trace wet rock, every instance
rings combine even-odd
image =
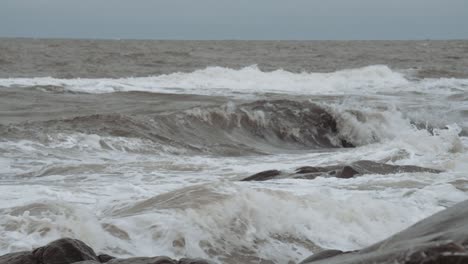
[[[261,172],[260,172],[253,175],[242,180],[243,181],[263,181],[272,179],[276,176],[280,175],[281,173],[280,171],[276,170],[269,170]]]
[[[207,260],[197,258],[195,259],[183,258],[179,260],[177,264],[214,264],[214,263]]]
[[[313,173],[322,172],[323,170],[323,168],[319,167],[305,166],[296,169],[296,174],[304,174]]]
[[[405,173],[424,172],[435,173],[440,173],[440,170],[409,165],[393,165],[382,163],[366,160],[362,160],[352,163],[350,166],[361,174],[382,174]]]
[[[387,263],[410,264],[455,264],[468,263],[468,200],[427,218],[385,240],[358,251],[332,255],[312,256],[304,260],[301,264],[336,264]]]
[[[164,256],[152,257],[138,257],[123,259],[116,259],[115,257],[105,254],[96,255],[92,249],[80,240],[68,238],[64,238],[52,242],[31,252],[27,251],[8,254],[0,256],[0,264],[97,264],[101,263],[116,264],[215,264],[207,260],[197,258],[193,259],[187,258],[180,259],[179,261]]]
[[[427,248],[427,249],[415,252],[408,257],[405,261],[405,264],[417,264],[422,263],[433,264],[437,264],[441,263],[446,264],[453,264],[468,263],[468,250],[461,245],[453,243],[449,243]]]
[[[298,264],[309,263],[320,260],[325,259],[336,256],[340,254],[343,254],[343,251],[339,250],[326,250],[319,252],[307,258]]]
[[[342,170],[337,173],[336,176],[338,178],[343,178],[348,179],[354,177],[356,175],[360,174],[359,172],[352,167],[350,166],[344,166]]]
[[[113,264],[215,264],[207,260],[197,258],[193,259],[189,258],[183,258],[178,261],[172,259],[164,256],[158,257],[140,257],[124,259],[113,259],[104,263]],[[72,264],[92,264],[103,263],[105,262],[86,261],[77,262]]]
[[[341,164],[319,167],[321,166],[306,166],[295,169],[295,173],[285,174],[277,170],[272,170],[264,171],[243,179],[243,181],[263,181],[282,178],[303,179],[314,179],[317,177],[333,177],[347,179],[362,175],[371,174],[379,174],[384,175],[384,174],[407,173],[424,172],[433,173],[439,173],[442,171],[434,169],[408,165],[393,165],[382,163],[366,160],[359,161],[348,164]]]
[[[41,264],[67,264],[87,260],[99,261],[93,249],[86,245],[86,244],[79,240],[68,238],[64,238],[62,239],[56,240],[46,245],[46,246],[35,249],[32,253],[37,261]]]
[[[124,259],[113,259],[106,263],[110,264],[177,264],[177,261],[174,260],[170,258],[162,256],[158,257],[140,257]]]
[[[31,252],[27,251],[23,251],[25,252],[20,252],[12,253],[1,256],[0,257],[0,264],[39,264],[37,260],[34,257]]]
[[[97,257],[98,259],[101,263],[105,263],[113,259],[115,259],[115,257],[105,254],[101,254]]]
[[[311,180],[321,176],[324,174],[322,173],[319,172],[315,173],[306,173],[297,175],[292,178],[296,179],[307,179]]]
[[[102,227],[110,234],[120,239],[125,240],[130,240],[130,235],[129,237],[128,233],[123,230],[112,224],[105,223],[101,225],[103,226]]]

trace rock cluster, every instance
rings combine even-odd
[[[294,173],[284,173],[278,170],[271,170],[263,171],[243,179],[242,181],[263,181],[275,179],[289,178],[298,179],[314,179],[318,177],[328,177],[345,178],[345,179],[368,174],[383,174],[406,173],[422,172],[435,173],[440,173],[441,171],[434,169],[408,165],[392,165],[366,160],[362,160],[348,164],[341,164],[319,167],[321,166],[306,166],[298,168]]]
[[[0,264],[84,264],[97,264],[101,263],[116,264],[213,264],[212,262],[201,259],[194,259],[184,258],[179,260],[175,260],[164,256],[152,257],[143,257],[123,259],[118,259],[106,254],[97,255],[94,250],[83,242],[79,240],[68,238],[63,238],[52,242],[42,247],[40,247],[32,251],[27,251],[8,254],[0,257]]]

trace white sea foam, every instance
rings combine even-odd
[[[70,236],[83,240],[98,251],[124,257],[134,255],[145,256],[158,255],[204,257],[226,263],[258,263],[260,258],[271,259],[279,263],[301,260],[320,248],[351,250],[361,248],[384,238],[441,209],[468,198],[466,176],[468,156],[468,137],[461,136],[465,120],[459,117],[444,118],[453,111],[464,110],[463,100],[451,108],[448,97],[467,93],[468,79],[430,79],[416,80],[382,65],[328,73],[293,73],[281,70],[264,72],[253,66],[238,70],[214,67],[189,73],[177,73],[152,77],[116,79],[55,79],[51,78],[1,79],[0,84],[11,88],[44,85],[64,86],[66,90],[93,93],[105,93],[119,91],[138,91],[211,94],[243,93],[248,94],[271,92],[289,94],[316,94],[345,95],[336,100],[319,102],[336,118],[339,135],[358,147],[347,149],[332,149],[284,154],[219,157],[206,155],[188,155],[184,151],[145,139],[94,134],[100,130],[89,133],[53,133],[49,130],[42,136],[24,139],[0,138],[0,224],[0,253],[31,249],[63,236]],[[441,174],[421,173],[404,173],[385,175],[368,175],[352,179],[341,179],[320,177],[314,180],[283,179],[264,182],[237,182],[242,178],[260,171],[274,169],[290,172],[297,167],[348,163],[360,160],[372,160],[392,164],[424,166],[444,170]],[[204,109],[194,108],[183,113],[199,118],[208,123],[216,122]],[[216,109],[218,116],[228,117],[239,108],[234,102]],[[250,120],[261,126],[268,122],[263,111],[247,112]],[[419,128],[414,124],[427,122],[430,129]],[[409,109],[424,109],[409,113]]]
[[[448,78],[436,79],[427,79],[420,81],[409,81],[403,73],[391,69],[384,65],[377,65],[328,73],[295,73],[282,70],[278,70],[267,72],[262,71],[254,65],[239,69],[234,69],[219,67],[212,67],[187,73],[180,72],[164,75],[146,77],[111,79],[59,79],[48,77],[42,78],[22,78],[0,79],[0,86],[13,87],[48,86],[60,86],[70,91],[90,93],[106,93],[122,91],[139,91],[169,93],[215,94],[238,93],[275,93],[298,94],[352,94],[406,91],[430,93],[450,94],[468,90],[468,79],[452,79]]]

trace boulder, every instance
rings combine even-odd
[[[115,259],[115,257],[105,254],[100,254],[99,256],[98,254],[98,259],[100,262],[101,263],[105,263],[113,259]]]
[[[358,251],[340,253],[335,251],[338,254],[321,253],[311,256],[300,263],[302,264],[356,264],[369,263],[382,264],[387,263],[410,264],[455,264],[468,263],[468,200],[467,200],[425,219],[385,240]]]
[[[38,262],[31,252],[27,251],[22,251],[24,252],[19,252],[7,254],[2,256],[0,256],[0,264],[39,264]]]
[[[338,178],[343,178],[348,179],[353,177],[356,175],[361,174],[356,169],[351,166],[344,166],[339,172],[334,175]]]
[[[81,241],[79,240],[68,238],[63,238],[54,241],[46,245],[46,246],[35,249],[32,253],[37,261],[41,264],[69,264],[81,261],[90,260],[99,262],[99,260],[94,251],[94,250]]]
[[[54,241],[42,247],[37,248],[31,252],[27,251],[7,254],[0,257],[0,264],[84,264],[96,264],[100,263],[117,264],[212,264],[214,263],[203,259],[194,258],[196,259],[183,258],[178,261],[165,256],[151,257],[138,257],[123,259],[116,259],[115,257],[105,254],[96,255],[94,250],[81,241],[79,240],[68,238],[63,238]]]

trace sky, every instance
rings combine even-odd
[[[468,0],[274,0],[0,0],[0,37],[70,38],[129,39],[235,39],[300,40],[397,39],[468,39]]]

